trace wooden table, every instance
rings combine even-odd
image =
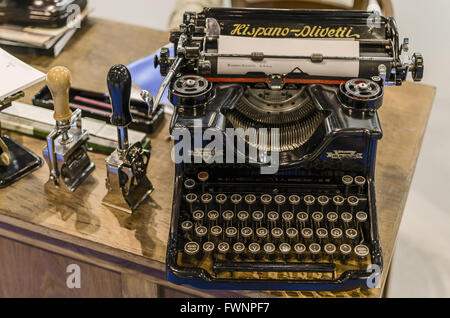
[[[165,280],[165,257],[170,219],[173,183],[173,165],[170,159],[171,143],[168,139],[167,119],[165,127],[152,136],[152,156],[149,168],[149,176],[156,188],[150,199],[132,216],[104,206],[101,201],[106,192],[104,182],[106,175],[103,155],[90,154],[97,167],[94,173],[74,194],[68,194],[48,184],[48,170],[46,166],[10,187],[0,191],[0,292],[0,296],[49,297],[145,297],[184,296],[209,297],[213,296],[266,297],[268,293],[240,291],[204,291],[171,284]],[[382,282],[384,286],[405,204],[435,93],[435,87],[406,83],[403,87],[388,88],[380,115],[385,137],[379,147],[376,176],[380,232],[384,255],[385,269]],[[72,70],[74,87],[98,91],[106,91],[106,73],[114,63],[127,64],[147,55],[168,42],[168,33],[104,20],[91,18],[58,58],[18,56],[44,72],[57,65],[63,65]],[[272,296],[313,297],[381,297],[382,289],[360,289],[335,292],[271,293]],[[81,266],[82,280],[81,289],[68,289],[66,267],[72,263]],[[13,138],[40,155],[45,141],[12,133]],[[28,103],[42,85],[38,85],[27,90],[24,101]]]

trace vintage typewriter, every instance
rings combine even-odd
[[[199,13],[185,13],[181,29],[171,32],[170,40],[175,45],[175,56],[170,56],[166,48],[154,62],[165,78],[153,102],[157,105],[166,87],[175,109],[169,129],[175,140],[174,157],[176,161],[172,217],[167,253],[167,272],[169,281],[210,289],[316,290],[326,290],[363,284],[375,280],[382,270],[382,254],[377,224],[374,175],[377,144],[383,135],[376,109],[382,106],[385,85],[401,85],[411,71],[414,81],[420,81],[423,74],[423,57],[418,53],[408,56],[408,38],[400,42],[395,19],[382,17],[374,12],[207,8]],[[227,147],[231,140],[234,147]]]

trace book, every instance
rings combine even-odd
[[[53,117],[54,112],[48,109],[19,102],[12,102],[11,106],[0,113],[0,120],[4,129],[43,139],[45,139],[55,126],[55,121]],[[117,127],[102,121],[90,118],[83,118],[82,121],[83,128],[88,130],[90,137],[88,144],[89,150],[109,155],[117,148]],[[130,144],[140,141],[146,149],[150,147],[150,140],[145,133],[129,129],[128,133]]]

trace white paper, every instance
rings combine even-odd
[[[45,74],[39,71],[18,59],[1,49],[0,50],[0,101],[28,87],[40,82],[45,79]]]
[[[285,55],[310,56],[313,54],[322,54],[323,56],[344,57],[354,57],[359,58],[360,54],[360,49],[359,42],[352,39],[285,39],[263,38],[248,38],[229,36],[220,36],[219,41],[218,54],[250,54],[254,52],[261,52],[267,55]],[[266,58],[262,61],[253,61],[249,58],[223,57],[218,58],[218,74],[245,74],[249,72],[263,72],[267,74],[286,74],[292,72],[296,67],[311,76],[350,77],[357,77],[359,74],[359,60],[324,60],[320,63],[314,63],[307,59]]]

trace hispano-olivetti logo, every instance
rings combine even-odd
[[[344,150],[335,150],[332,152],[327,152],[327,158],[332,159],[363,159],[363,154],[356,151]]]
[[[231,30],[230,35],[235,36],[260,37],[280,37],[309,38],[361,38],[360,34],[354,32],[353,27],[342,26],[338,27],[330,27],[314,25],[307,25],[291,28],[293,27],[278,27],[256,26],[249,24],[233,24],[233,30]]]

